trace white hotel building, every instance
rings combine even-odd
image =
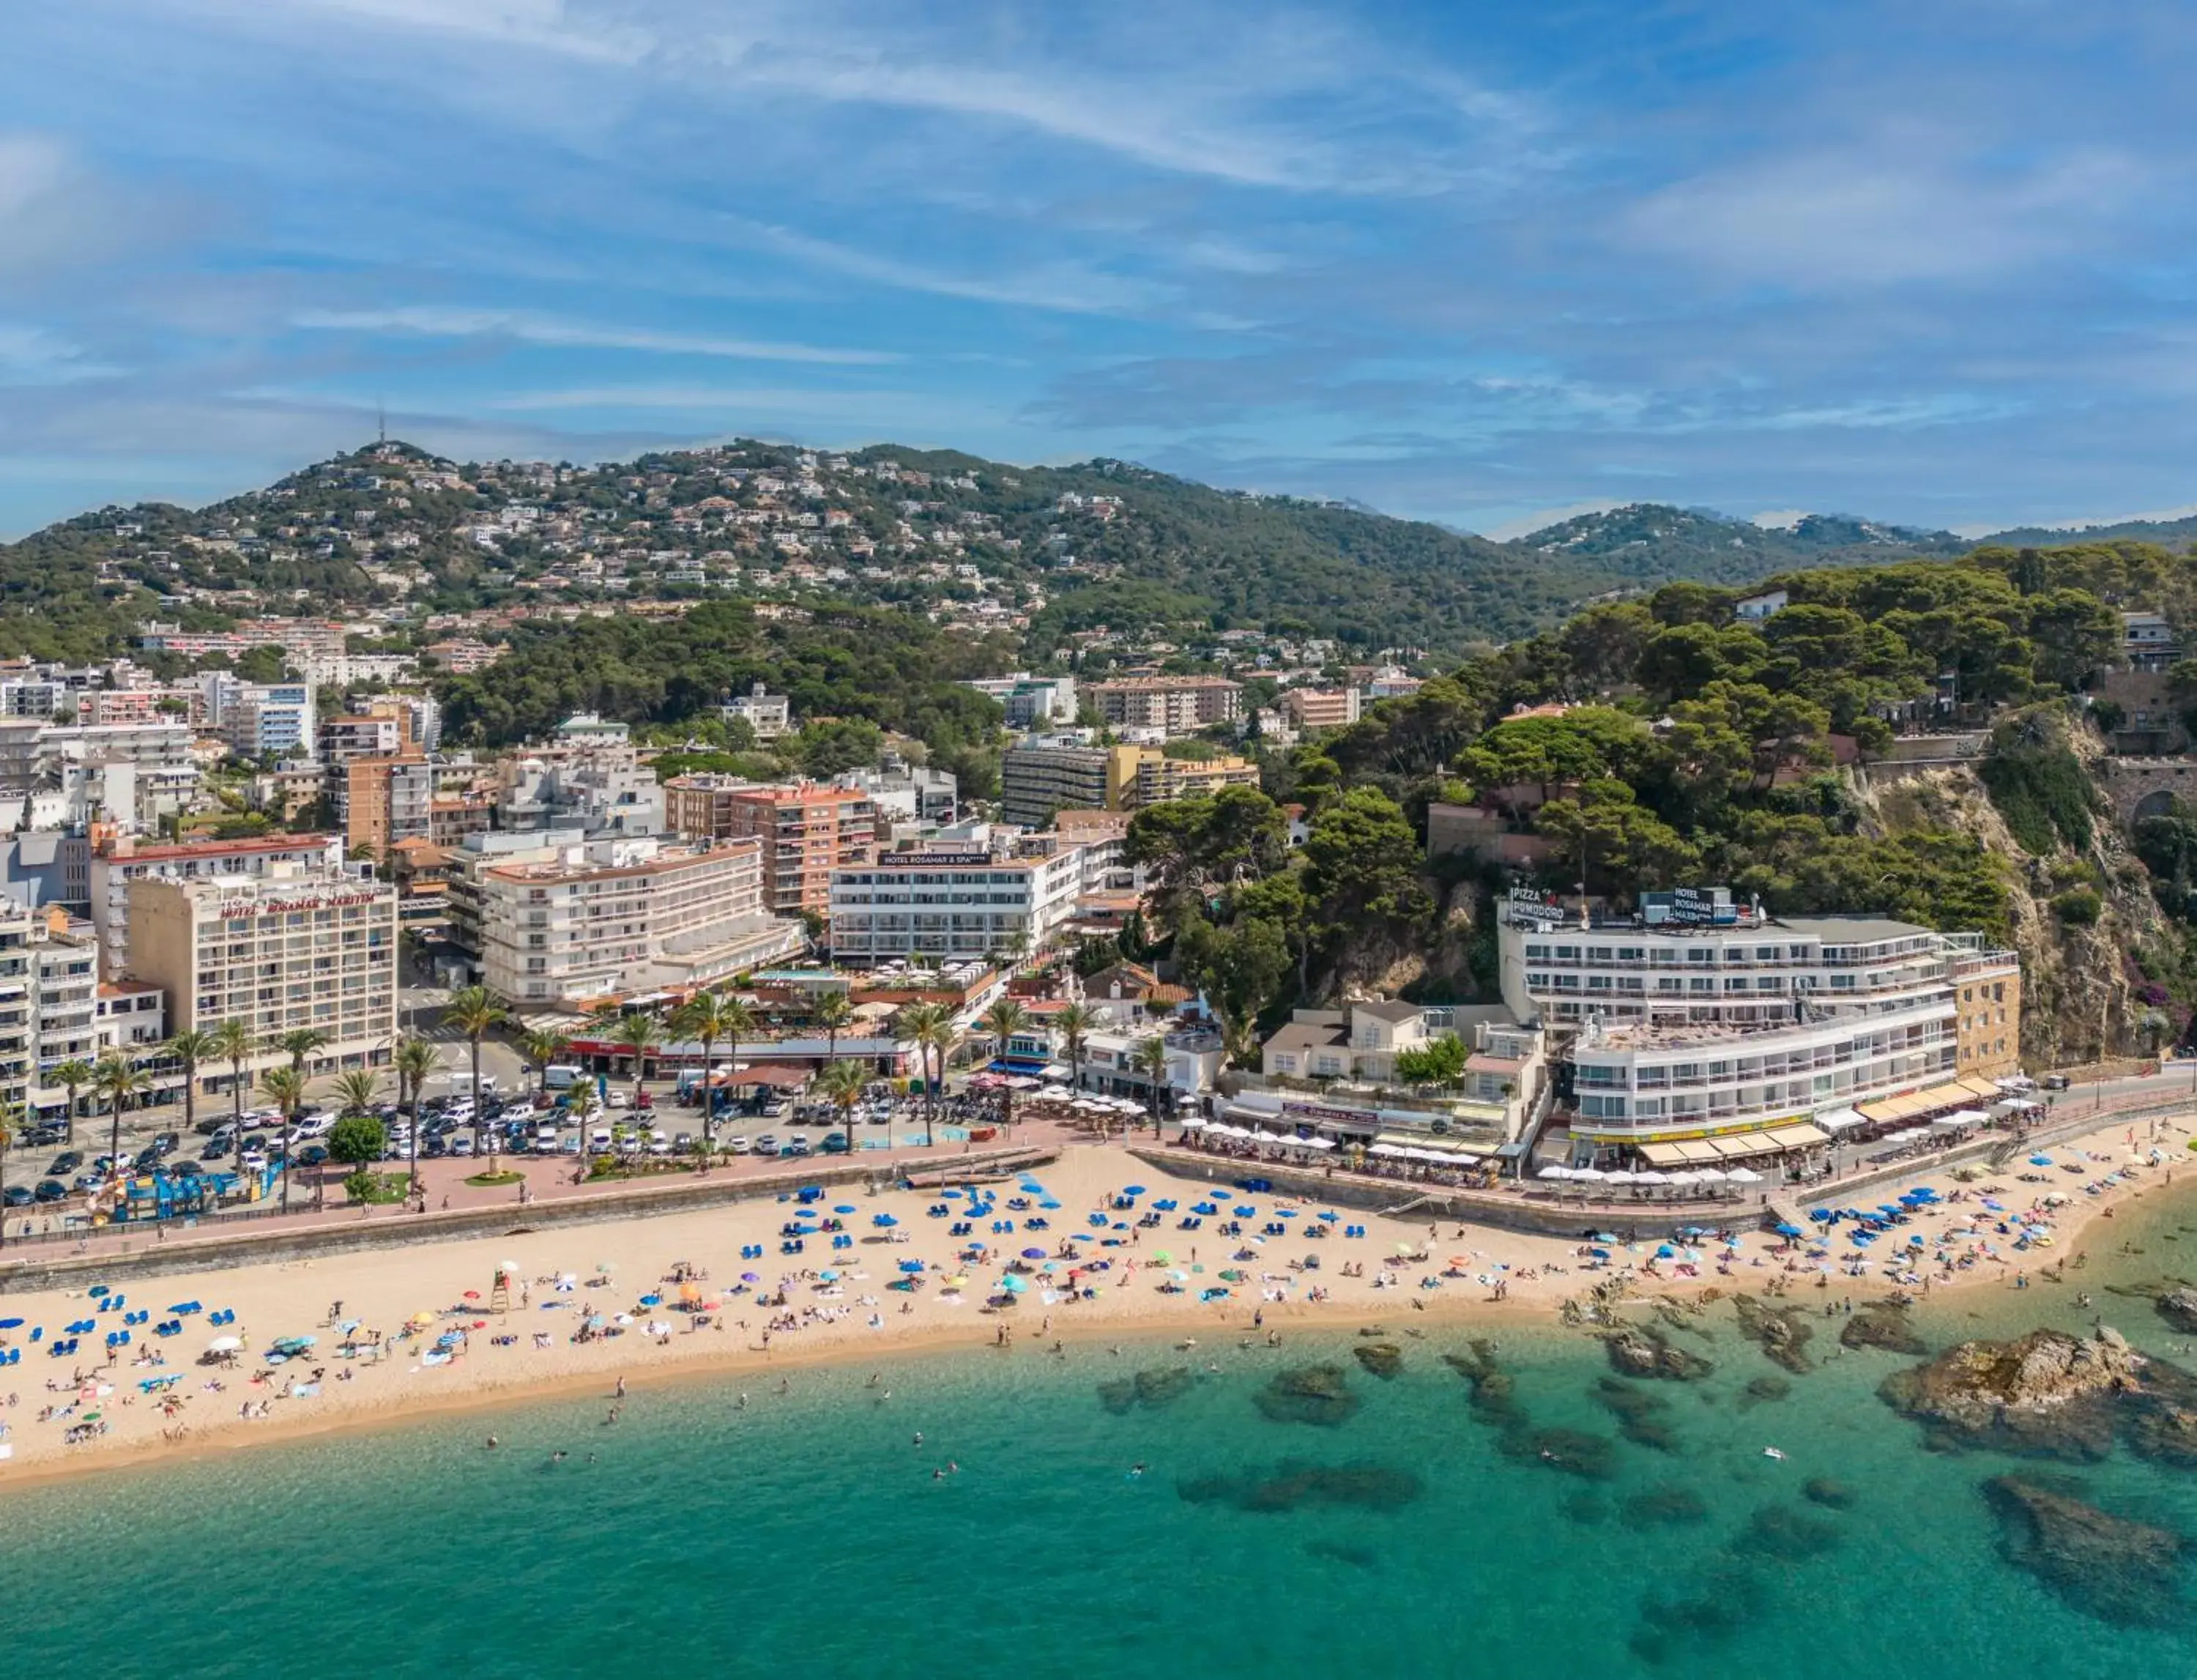
[[[1570,1069],[1573,1138],[1588,1144],[1667,1143],[1775,1132],[1777,1148],[1800,1148],[1880,1119],[1868,1106],[1901,1093],[1916,1093],[1916,1111],[1985,1104],[1998,1094],[1988,1076],[2017,1069],[2020,973],[2012,953],[1984,951],[1980,935],[1945,935],[1911,924],[1860,916],[1777,919],[1740,910],[1719,925],[1593,925],[1514,921],[1500,931],[1504,999],[1517,1016],[1571,1034],[1559,1053]],[[1957,1000],[1980,982],[2013,990],[2013,1023],[1971,1031]],[[1711,1152],[1655,1150],[1649,1158],[1660,1163],[1710,1160]]]
[[[889,959],[967,960],[1017,947],[1033,953],[1073,916],[1079,898],[1107,887],[1118,865],[1118,841],[1082,842],[1049,833],[1010,840],[985,835],[966,840],[936,841],[913,850],[884,854],[873,864],[833,871],[829,897],[832,957],[842,963],[861,964]]]

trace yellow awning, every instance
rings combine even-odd
[[[1638,1153],[1653,1166],[1678,1165],[1688,1158],[1684,1152],[1687,1145],[1678,1144],[1649,1143],[1641,1145]]]
[[[1959,1084],[1971,1094],[1985,1100],[1996,1101],[2003,1096],[1994,1081],[1979,1075],[1969,1075],[1960,1080]]]
[[[1812,1124],[1800,1124],[1776,1129],[1765,1134],[1769,1140],[1783,1150],[1817,1146],[1829,1142],[1828,1135]]]
[[[1719,1158],[1716,1150],[1705,1141],[1685,1141],[1674,1145],[1679,1151],[1682,1161],[1690,1163],[1702,1163],[1713,1162]]]

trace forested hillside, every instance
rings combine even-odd
[[[1785,914],[1873,912],[2018,945],[2040,994],[2031,1049],[2044,1058],[2124,1053],[2172,1028],[2197,994],[2188,937],[2197,822],[2154,819],[2136,854],[2112,822],[2089,768],[2101,750],[2081,691],[2119,652],[2116,602],[2180,587],[2189,563],[2141,545],[2084,544],[2055,550],[1985,549],[1961,561],[1790,572],[1771,580],[1793,603],[1759,625],[1735,619],[1736,591],[1672,583],[1643,600],[1602,605],[1553,630],[1477,658],[1276,763],[1267,792],[1309,808],[1313,839],[1296,854],[1274,849],[1266,797],[1240,793],[1139,814],[1131,843],[1162,885],[1158,931],[1183,941],[1192,975],[1209,978],[1248,1019],[1296,994],[1412,985],[1433,995],[1469,996],[1493,985],[1491,898],[1506,877],[1464,854],[1423,862],[1410,850],[1435,801],[1480,809],[1538,849],[1537,884],[1630,906],[1644,889],[1715,882]],[[1992,738],[1979,769],[1928,773],[1884,797],[1852,768],[1909,710]]]

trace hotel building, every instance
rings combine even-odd
[[[2021,976],[2013,953],[1985,948],[1980,935],[1945,934],[1901,922],[1858,916],[1774,918],[1734,906],[1721,895],[1695,897],[1710,919],[1578,925],[1551,912],[1514,909],[1500,936],[1503,998],[1517,1016],[1571,1034],[1560,1053],[1570,1084],[1572,1137],[1590,1144],[1663,1144],[1756,1132],[1775,1133],[1777,1149],[1820,1144],[1831,1133],[1943,1109],[1973,1114],[2000,1096],[1991,1078],[2017,1070]],[[1693,1161],[1691,1153],[1643,1151],[1657,1164]]]
[[[1055,834],[942,841],[879,856],[873,864],[833,872],[830,889],[832,949],[834,960],[857,965],[909,957],[936,962],[973,959],[1017,947],[1034,953],[1073,915],[1079,898],[1109,885],[1120,854],[1117,842],[1078,842]]]
[[[319,1029],[330,1041],[307,1065],[309,1071],[384,1064],[397,1036],[397,895],[393,886],[336,870],[275,865],[262,876],[135,879],[128,884],[129,967],[135,978],[165,988],[171,1028],[210,1029],[231,1018],[244,1022],[262,1046],[291,1030]],[[252,1059],[254,1071],[284,1060],[281,1051],[267,1047]]]

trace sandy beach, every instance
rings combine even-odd
[[[904,1190],[777,1202],[116,1283],[119,1310],[84,1290],[0,1296],[0,1346],[21,1355],[0,1370],[0,1486],[522,1399],[594,1392],[610,1418],[619,1389],[686,1375],[749,1373],[759,1385],[805,1363],[956,1349],[1005,1358],[1106,1339],[1283,1336],[1303,1328],[1555,1315],[1562,1304],[1622,1277],[1639,1296],[1835,1287],[1843,1295],[1994,1285],[2007,1289],[2075,1256],[2087,1222],[2173,1177],[2187,1133],[2112,1124],[2091,1137],[2050,1149],[2050,1168],[2019,1162],[1985,1179],[1919,1172],[1912,1183],[1941,1196],[1864,1249],[1835,1226],[1812,1248],[1755,1229],[1697,1245],[1615,1244],[1599,1260],[1581,1242],[1339,1209],[1330,1235],[1309,1237],[1322,1207],[1160,1173],[1110,1145],[1073,1145],[1024,1184],[1000,1183],[973,1219],[963,1197]],[[782,1228],[805,1210],[815,1230],[790,1254]],[[89,1323],[72,1355],[49,1351],[67,1325]],[[110,1355],[105,1336],[141,1310],[150,1313]],[[208,1349],[229,1336],[242,1347],[215,1363]],[[507,1268],[508,1301],[496,1302],[498,1271]],[[277,1359],[278,1342],[312,1339]]]

